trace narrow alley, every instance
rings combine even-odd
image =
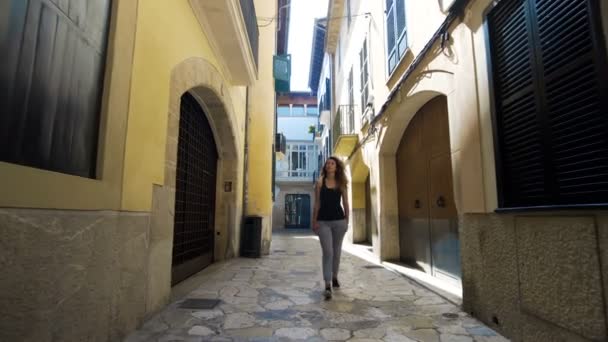
[[[0,0],[0,195],[0,342],[370,341],[455,342],[608,342],[608,0]]]
[[[322,294],[319,247],[317,238],[309,231],[297,230],[273,235],[272,254],[260,259],[235,258],[212,265],[187,281],[184,285],[197,288],[176,300],[125,340],[126,342],[209,341],[290,341],[295,340],[318,341],[330,340],[345,341],[390,341],[493,342],[508,341],[436,294],[398,274],[345,252],[342,256],[341,288],[334,291],[334,298],[326,302]],[[213,309],[200,309],[180,308],[191,299],[215,299],[219,301]]]

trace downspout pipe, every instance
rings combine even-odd
[[[245,105],[245,109],[244,146],[243,182],[242,197],[242,204],[241,231],[241,235],[244,230],[245,218],[247,214],[247,207],[248,201],[247,202],[248,191],[247,193],[248,185],[248,145],[248,128],[249,124],[248,123],[250,115],[249,102],[249,87],[246,87]],[[239,256],[241,251],[241,244],[238,240],[239,250]]]

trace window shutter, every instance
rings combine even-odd
[[[488,14],[488,22],[494,91],[497,156],[497,168],[502,207],[519,207],[594,204],[608,203],[608,118],[605,100],[608,96],[606,92],[605,49],[593,23],[593,8],[600,9],[596,0],[503,0]]]
[[[579,204],[608,203],[608,108],[604,102],[607,95],[602,85],[608,81],[605,71],[602,67],[601,54],[602,47],[595,43],[591,9],[593,5],[589,0],[563,0],[559,1],[537,0],[535,4],[536,18],[538,18],[538,35],[544,82],[544,98],[553,164],[555,175],[555,192],[558,198],[557,204]]]
[[[100,113],[104,81],[106,50],[110,20],[111,0],[67,1],[44,0],[8,1],[11,11],[0,13],[0,21],[7,24],[0,27],[0,48],[4,51],[0,59],[0,119],[0,160],[12,163],[95,179],[97,157]]]
[[[534,71],[531,36],[529,31],[525,0],[503,1],[490,13],[490,36],[492,47],[493,74],[495,85],[496,118],[499,128],[498,134],[500,154],[502,158],[502,187],[505,191],[505,205],[533,205],[543,203],[547,189],[543,166],[543,154],[539,123],[537,115],[539,108],[537,101],[538,94],[533,75]]]

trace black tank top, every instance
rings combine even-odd
[[[341,220],[345,218],[344,210],[341,205],[341,201],[342,193],[339,187],[335,186],[337,187],[331,189],[326,186],[325,182],[325,178],[323,178],[322,185],[320,193],[320,205],[317,220],[322,221],[326,221]]]

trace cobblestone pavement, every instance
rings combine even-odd
[[[214,341],[290,341],[294,340],[317,341],[333,340],[340,341],[380,341],[497,342],[508,341],[439,296],[412,282],[401,275],[371,264],[347,253],[343,253],[340,277],[342,288],[335,290],[333,300],[324,301],[320,261],[320,245],[315,235],[298,232],[289,234],[274,234],[271,255],[258,259],[237,258],[213,265],[197,275],[197,288],[183,299],[172,303],[125,340],[125,342]],[[179,307],[183,300],[191,298],[219,299],[220,303],[213,309],[203,310],[184,309]]]

